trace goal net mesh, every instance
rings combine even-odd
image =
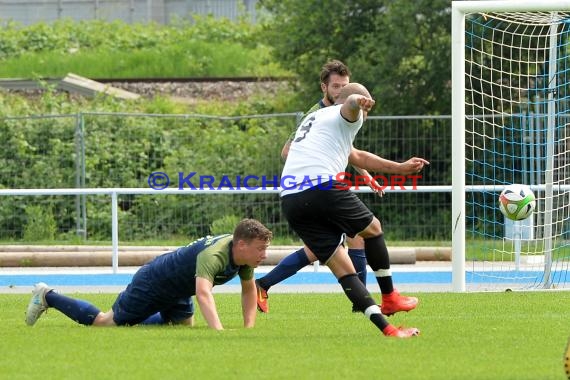
[[[465,16],[465,89],[466,211],[465,278],[468,289],[478,290],[561,288],[568,287],[570,215],[570,116],[568,112],[570,85],[570,12],[506,12],[502,13],[472,13]],[[536,211],[527,219],[515,223],[503,217],[498,206],[498,194],[508,184],[529,184],[537,199]]]

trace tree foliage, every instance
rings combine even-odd
[[[423,0],[408,4],[403,1],[304,2],[295,0],[275,1],[263,1],[273,12],[273,21],[262,26],[263,34],[253,36],[248,25],[242,33],[253,45],[259,40],[270,44],[281,67],[298,73],[303,90],[301,102],[295,105],[288,88],[275,97],[257,96],[235,104],[206,101],[186,106],[159,98],[126,102],[103,96],[88,100],[62,94],[47,85],[42,94],[31,99],[0,92],[0,136],[4,142],[0,151],[0,188],[75,188],[78,182],[87,187],[147,187],[149,173],[159,170],[172,175],[174,187],[177,172],[209,174],[216,177],[255,174],[270,176],[280,174],[282,166],[278,151],[297,123],[293,116],[260,119],[255,117],[235,118],[177,117],[172,114],[219,115],[225,116],[256,115],[306,110],[320,95],[318,77],[321,66],[329,58],[343,59],[351,66],[354,80],[366,84],[377,97],[376,114],[448,113],[449,69],[448,48],[435,48],[449,43],[447,6],[441,1]],[[282,231],[287,229],[275,195],[222,195],[195,197],[121,195],[119,202],[120,239],[168,238],[173,235],[198,236],[209,233],[213,222],[233,215],[257,217]],[[37,216],[30,197],[7,197],[0,205],[0,239],[21,239],[24,231],[37,237],[53,235],[52,220],[57,224],[56,235],[73,236],[78,218],[76,199],[60,197],[37,200],[41,206],[49,205],[49,213]],[[403,160],[410,154],[417,154],[430,160],[438,178],[448,178],[449,146],[424,143],[432,137],[447,133],[441,125],[426,121],[419,131],[386,125],[365,129],[361,135],[374,144],[362,146],[393,160]],[[22,36],[9,27],[0,37],[0,58],[20,55],[6,47],[28,46],[28,52],[71,48],[38,27],[36,39],[19,40]],[[110,235],[110,203],[101,197],[89,196],[86,201],[88,238],[107,239]],[[426,207],[402,214],[400,205],[393,203],[395,210],[382,206],[392,225],[405,225],[397,218],[417,220],[428,226],[445,226],[447,202],[429,215],[434,219],[427,220],[420,215]],[[154,51],[157,46],[152,26],[137,39],[122,38],[123,26],[113,25],[115,40],[112,50],[132,52],[141,47]],[[187,38],[225,42],[235,29],[204,26]],[[87,42],[78,34],[79,47],[97,48],[96,41]],[[406,142],[411,140],[421,142],[412,152]],[[408,237],[403,226],[394,236]],[[180,39],[187,39],[183,31],[172,30]],[[425,181],[440,184],[435,174]],[[415,24],[401,22],[405,18],[416,20]],[[49,227],[40,235],[39,226]],[[149,114],[167,114],[171,116],[157,117]]]
[[[269,45],[274,47],[273,56],[282,65],[298,74],[303,95],[302,100],[308,104],[319,97],[318,77],[322,64],[330,59],[340,59],[349,65],[353,74],[351,80],[363,83],[370,89],[377,101],[375,113],[392,115],[419,114],[449,114],[451,99],[450,2],[446,0],[356,0],[352,1],[330,0],[323,2],[313,2],[301,0],[262,0],[261,4],[270,14],[263,24],[263,35]]]

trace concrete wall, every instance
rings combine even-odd
[[[252,22],[256,22],[256,6],[257,0],[0,0],[0,25],[10,20],[22,25],[29,25],[40,22],[45,22],[49,23],[60,19],[87,20],[98,19],[109,21],[120,20],[130,23],[142,23],[151,21],[166,24],[177,18],[185,18],[193,14],[205,15],[210,14],[216,17],[225,17],[232,20],[236,20],[240,14],[247,14]]]

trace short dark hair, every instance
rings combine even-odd
[[[270,242],[273,236],[271,231],[260,222],[254,219],[244,219],[239,222],[234,231],[233,236],[234,241],[243,240],[249,242],[255,239],[259,239],[268,243]]]
[[[331,74],[337,74],[341,76],[350,76],[351,73],[347,65],[342,62],[338,60],[332,60],[323,65],[321,70],[320,79],[322,83],[328,84],[329,80]]]

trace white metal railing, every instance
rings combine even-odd
[[[192,190],[187,188],[181,189],[167,188],[163,190],[157,190],[149,188],[62,188],[58,189],[0,189],[0,196],[38,196],[61,195],[111,195],[111,229],[112,251],[112,263],[113,273],[117,273],[118,269],[119,239],[118,206],[118,195],[139,195],[148,194],[157,195],[192,194],[196,195],[201,194],[228,194],[232,193],[236,194],[243,193],[259,192],[269,194],[278,194],[281,190],[280,188],[239,190],[229,188]],[[451,192],[451,185],[447,186],[417,186],[414,190],[398,188],[388,188],[384,190],[386,193],[411,191],[422,192]],[[367,187],[358,189],[354,188],[350,189],[357,193],[372,193],[371,189]]]

